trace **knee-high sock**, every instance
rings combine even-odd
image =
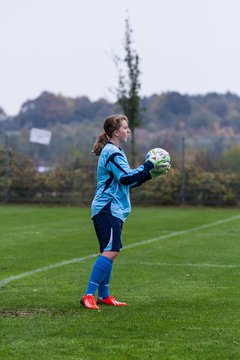
[[[93,266],[88,285],[85,294],[90,294],[95,295],[95,293],[97,289],[107,275],[109,271],[112,267],[112,260],[104,256],[100,255],[96,260]]]
[[[112,269],[112,265],[109,269],[107,274],[99,286],[98,291],[98,297],[104,299],[109,296],[109,284],[111,276]]]

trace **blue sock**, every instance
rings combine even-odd
[[[107,274],[99,286],[98,290],[98,294],[99,298],[104,299],[109,296],[109,284],[111,276],[112,268],[112,266],[111,265]]]
[[[112,267],[112,260],[111,260],[104,256],[100,255],[95,262],[93,266],[89,281],[85,295],[90,294],[95,295],[95,293],[97,289],[107,275],[109,271]]]

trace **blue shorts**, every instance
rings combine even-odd
[[[121,237],[122,231],[123,221],[118,218],[113,216],[110,214],[103,213],[105,214],[97,214],[92,218],[100,247],[100,253],[107,251],[115,251],[119,252],[122,247],[122,235]]]

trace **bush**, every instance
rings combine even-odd
[[[89,205],[94,195],[96,186],[96,166],[78,166],[67,168],[59,167],[48,173],[41,174],[37,172],[31,159],[23,156],[11,149],[9,152],[9,177],[8,182],[9,202],[28,202],[59,203],[70,204]],[[184,196],[186,204],[207,205],[237,205],[239,200],[239,194],[240,174],[235,174],[213,173],[203,171],[200,167],[187,165],[186,170]],[[181,174],[179,169],[173,168],[168,174],[159,177],[147,182],[141,187],[132,190],[132,203],[139,204],[169,205],[181,203]],[[4,199],[4,171],[3,150],[0,149],[0,191],[2,202]]]

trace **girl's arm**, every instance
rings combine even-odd
[[[118,152],[111,154],[107,161],[105,166],[109,172],[113,174],[114,178],[120,183],[127,186],[134,187],[142,185],[146,181],[151,179],[150,169],[151,171],[155,166],[149,161],[145,162],[144,164],[139,166],[135,169],[131,169],[125,157],[121,153]]]

